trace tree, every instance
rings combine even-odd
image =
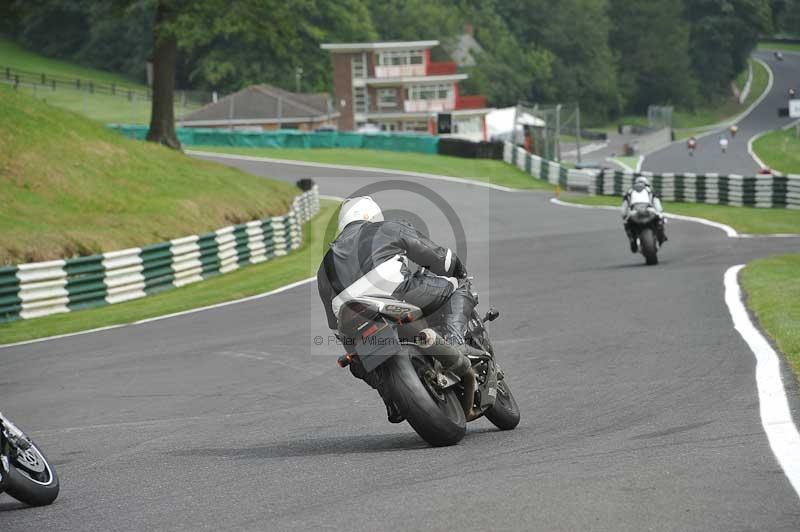
[[[620,107],[629,112],[638,113],[645,112],[649,104],[680,104],[691,106],[694,101],[694,79],[689,59],[689,24],[683,19],[682,0],[663,0],[655,3],[650,0],[610,0],[610,15],[612,22],[609,41],[617,58],[617,77],[621,103]]]
[[[728,83],[747,66],[747,58],[757,43],[759,33],[771,29],[771,14],[769,0],[684,0],[685,16],[690,25],[690,44],[689,53],[694,74],[698,80],[700,92],[707,100],[726,91]]]
[[[154,33],[152,101],[151,120],[146,139],[177,150],[182,149],[176,135],[174,120],[174,103],[175,71],[177,56],[177,40],[174,24],[179,14],[179,6],[171,0],[159,0],[156,13]]]

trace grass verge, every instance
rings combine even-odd
[[[800,137],[797,136],[795,127],[790,129],[770,132],[758,138],[753,144],[753,150],[764,163],[770,168],[783,173],[800,174]]]
[[[759,259],[751,262],[742,271],[741,280],[747,299],[747,305],[753,312],[762,328],[786,356],[796,375],[800,376],[800,254],[792,254]]]
[[[762,51],[774,51],[776,50],[794,52],[800,52],[800,44],[796,43],[776,43],[760,42],[757,46],[757,50]]]
[[[304,227],[304,246],[286,256],[262,263],[248,266],[230,273],[133,301],[92,309],[9,323],[0,325],[0,344],[10,343],[126,323],[237,299],[265,292],[314,275],[329,241],[334,237],[335,226],[326,234],[330,220],[337,215],[338,203],[322,199],[320,213]]]
[[[73,257],[139,246],[218,229],[223,226],[286,213],[298,191],[292,184],[260,178],[222,165],[199,160],[151,143],[132,141],[96,122],[56,108],[14,91],[0,89],[0,265]]]
[[[509,187],[524,189],[553,189],[550,184],[532,177],[516,167],[500,161],[483,159],[471,159],[440,155],[359,149],[295,149],[216,147],[198,146],[193,149],[208,151],[321,163],[372,167],[387,170],[396,170],[426,173],[471,179]]]
[[[787,209],[775,209],[743,207],[674,202],[663,202],[665,211],[678,214],[703,218],[731,226],[739,232],[749,234],[796,233],[800,234],[800,211]],[[609,205],[617,207],[621,206],[621,198],[610,196],[592,196],[562,195],[561,200],[568,202],[586,205]]]
[[[635,172],[642,157],[643,156],[624,156],[620,157],[614,157],[610,159],[614,161],[626,168],[627,168],[627,171]]]

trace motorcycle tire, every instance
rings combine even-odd
[[[639,237],[641,250],[647,265],[654,265],[658,264],[657,250],[654,232],[651,228],[646,228],[641,233]]]
[[[497,383],[498,393],[494,405],[485,413],[485,417],[498,428],[502,430],[512,430],[519,424],[520,418],[520,412],[516,401],[510,389],[505,380],[502,380]]]
[[[466,434],[466,419],[461,403],[453,390],[448,389],[441,393],[434,390],[422,379],[420,372],[432,366],[425,357],[413,356],[407,351],[391,357],[383,364],[385,392],[397,406],[402,414],[418,434],[432,446],[447,446],[457,444]]]
[[[7,494],[23,503],[33,506],[43,506],[51,504],[58,496],[60,489],[59,479],[54,467],[50,465],[48,458],[33,444],[26,452],[27,458],[23,460],[19,457],[8,457],[9,463]],[[37,463],[43,465],[43,471],[39,473],[26,467],[26,463]]]

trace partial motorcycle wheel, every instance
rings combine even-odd
[[[440,391],[433,387],[423,376],[425,371],[433,368],[427,358],[419,356],[412,356],[406,350],[390,358],[382,367],[384,374],[384,390],[413,428],[425,441],[434,446],[447,446],[457,444],[466,434],[466,418],[460,402],[453,389]]]
[[[27,450],[17,453],[16,449],[8,448],[8,454],[3,455],[2,459],[8,460],[8,483],[6,492],[15,499],[32,506],[42,506],[51,504],[58,496],[60,489],[59,479],[55,470],[50,464],[43,452],[33,443]]]
[[[654,265],[658,264],[657,249],[654,232],[650,227],[643,229],[639,236],[640,248],[645,259],[647,265]]]
[[[500,380],[497,385],[498,393],[494,405],[485,414],[486,418],[501,430],[510,430],[515,428],[518,424],[520,420],[520,414],[518,405],[510,389],[505,380]]]

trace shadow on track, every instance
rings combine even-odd
[[[302,440],[287,442],[278,442],[273,444],[253,447],[205,448],[187,449],[171,452],[171,456],[188,457],[195,457],[199,456],[229,458],[259,458],[264,459],[275,458],[306,457],[326,455],[338,455],[398,451],[407,451],[431,449],[429,445],[422,440],[414,433],[398,435],[385,434],[377,435],[365,435]]]
[[[34,508],[21,502],[10,500],[6,501],[0,502],[0,513],[16,511],[30,509]]]

